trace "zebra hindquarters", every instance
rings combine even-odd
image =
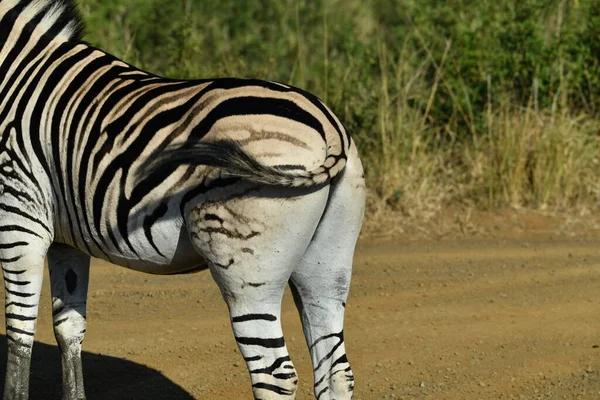
[[[354,388],[354,376],[346,355],[344,339],[344,315],[350,282],[354,249],[361,227],[365,204],[365,192],[363,170],[354,145],[352,145],[346,168],[332,185],[328,205],[311,242],[300,263],[291,276],[290,284],[301,318],[314,369],[314,392],[318,400],[351,400]]]
[[[282,296],[291,274],[308,246],[326,204],[329,190],[327,186],[312,190],[268,187],[239,182],[233,186],[214,190],[187,209],[186,223],[193,245],[209,263],[211,272],[229,308],[231,324],[235,338],[249,370],[254,398],[259,399],[295,399],[298,382],[296,371],[287,350],[280,322]]]

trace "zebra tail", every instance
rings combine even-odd
[[[232,140],[218,140],[195,143],[191,146],[172,148],[162,151],[157,157],[153,157],[142,169],[147,178],[162,173],[165,167],[172,168],[176,166],[208,166],[222,169],[228,176],[245,179],[252,182],[273,186],[296,187],[311,187],[327,183],[343,169],[346,163],[346,155],[343,150],[340,155],[328,155],[322,165],[311,171],[307,171],[301,166],[269,166],[262,163],[242,148],[239,143]]]

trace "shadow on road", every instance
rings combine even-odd
[[[129,361],[113,357],[83,352],[83,366],[86,392],[88,400],[132,400],[151,399],[193,400],[192,396],[161,373],[151,368]],[[33,356],[31,373],[30,400],[41,400],[60,399],[61,393],[61,371],[59,350],[56,346],[35,342]],[[0,397],[3,390],[6,365],[6,339],[5,335],[0,335]]]

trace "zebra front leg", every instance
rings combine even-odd
[[[51,284],[53,319],[55,337],[61,352],[63,400],[80,400],[85,399],[85,395],[82,370],[81,347],[86,329],[86,304],[89,278],[90,256],[72,247],[59,244],[53,244],[48,254]]]
[[[43,280],[44,260],[47,247],[43,244],[33,244],[30,237],[15,237],[19,235],[0,235],[0,260],[2,267],[5,289],[5,308],[7,351],[7,362],[3,400],[27,400],[29,396],[29,383],[31,356],[38,312],[38,305]],[[25,228],[14,227],[15,231]]]

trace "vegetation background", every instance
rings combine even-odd
[[[231,76],[254,77],[289,83],[316,93],[340,116],[359,144],[365,166],[369,190],[369,223],[377,227],[384,217],[423,221],[436,217],[444,207],[463,206],[476,209],[523,208],[583,216],[598,215],[600,203],[600,0],[265,0],[243,1],[203,0],[80,0],[87,26],[87,41],[141,68],[174,78],[201,78]]]

